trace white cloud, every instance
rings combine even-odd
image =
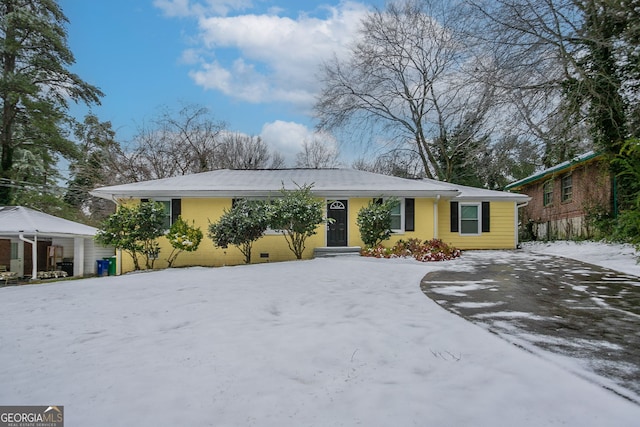
[[[189,0],[154,0],[153,2],[154,6],[162,10],[165,15],[170,17],[183,16],[189,16],[191,13],[190,7]]]
[[[287,167],[293,167],[296,162],[296,155],[303,151],[303,145],[305,141],[310,142],[314,140],[318,140],[325,144],[329,145],[330,149],[338,151],[338,143],[334,136],[328,133],[322,132],[317,132],[300,123],[277,120],[273,122],[264,124],[260,134],[260,136],[268,145],[271,149],[280,153],[284,157]]]
[[[234,10],[243,10],[252,6],[252,0],[206,0],[204,3],[190,0],[154,0],[153,5],[161,9],[166,16],[173,17],[201,16],[205,14],[212,14],[225,16],[230,12]]]
[[[243,59],[236,59],[228,70],[217,62],[207,63],[203,64],[199,70],[190,72],[191,78],[199,85],[206,89],[210,89],[219,91],[228,96],[234,97],[241,100],[255,103],[260,101],[264,93],[268,92],[267,83],[262,75],[256,72],[253,65],[245,63]]]
[[[277,151],[282,154],[288,167],[292,167],[295,163],[295,155],[302,150],[303,142],[312,137],[313,131],[306,126],[295,122],[287,122],[279,120],[274,122],[264,124],[260,136],[269,146],[273,150]]]
[[[326,18],[311,17],[307,15],[292,18],[270,14],[248,14],[228,17],[212,13],[213,8],[199,10],[200,66],[189,73],[195,82],[204,88],[220,91],[226,95],[242,100],[256,103],[273,102],[293,103],[300,108],[310,108],[319,89],[317,78],[320,64],[335,53],[341,55],[354,37],[361,19],[368,9],[362,3],[344,2],[335,7],[327,7]],[[169,4],[177,11],[194,10],[195,5],[189,5],[186,0],[156,0],[156,5],[169,12]],[[208,2],[226,6],[232,3],[237,6],[248,2]],[[191,51],[187,56],[192,61],[194,56]],[[163,8],[158,4],[167,4]]]
[[[180,61],[181,63],[189,65],[195,65],[199,63],[200,61],[200,55],[197,49],[187,49],[185,50],[184,50],[181,56]]]

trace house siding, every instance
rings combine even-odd
[[[108,246],[103,246],[97,243],[92,239],[83,239],[84,250],[83,269],[84,275],[93,275],[97,273],[97,261],[107,257],[112,257],[115,253],[115,248]],[[77,260],[73,261],[77,263]]]
[[[439,226],[438,233],[439,238],[445,242],[459,249],[514,249],[517,245],[517,240],[515,234],[515,217],[516,203],[512,201],[490,201],[490,231],[480,233],[480,235],[464,235],[459,232],[452,232],[450,225],[450,203],[447,201],[441,201],[438,205]],[[463,203],[476,203],[481,204],[482,200],[472,201],[465,200]]]
[[[391,235],[390,239],[383,242],[383,246],[392,246],[399,240],[405,240],[415,238],[426,240],[433,238],[433,207],[434,199],[420,198],[415,198],[414,230],[410,231],[396,232]],[[357,224],[358,211],[369,204],[372,198],[354,198],[349,200],[349,223],[348,227],[349,239],[349,246],[357,246],[364,247]]]
[[[209,223],[216,221],[223,213],[225,209],[231,209],[232,198],[183,198],[181,205],[183,219],[201,229],[204,235],[198,250],[194,252],[182,252],[174,263],[174,267],[193,266],[223,266],[244,264],[244,258],[238,248],[230,246],[226,249],[216,248],[208,234]],[[464,236],[449,231],[449,202],[441,199],[438,205],[438,215],[439,221],[438,234],[444,241],[461,249],[515,248],[516,244],[514,217],[515,213],[515,202],[491,202],[490,232],[474,236]],[[415,198],[415,230],[394,233],[389,240],[382,243],[386,246],[392,246],[399,240],[415,238],[422,240],[434,239],[434,198]],[[293,260],[295,256],[290,250],[284,237],[280,234],[268,233],[254,243],[252,250],[252,263],[258,263]],[[348,202],[348,245],[364,247],[357,225],[357,217],[359,210],[371,202],[372,198],[346,198]],[[303,255],[304,260],[312,258],[314,248],[326,246],[326,226],[320,225],[317,229],[317,233],[306,240],[306,248]],[[160,254],[154,265],[155,269],[167,267],[166,259],[172,249],[167,239],[162,237],[158,239],[160,246]],[[133,260],[125,253],[121,253],[122,273],[134,270]],[[126,200],[120,204],[139,203],[139,200]],[[144,261],[140,258],[141,267]]]
[[[225,249],[215,247],[213,241],[208,235],[209,224],[217,221],[226,209],[231,209],[232,198],[192,199],[182,199],[181,215],[184,220],[200,228],[203,233],[203,238],[197,251],[191,252],[182,252],[177,258],[174,264],[175,267],[193,266],[211,266],[215,267],[244,264],[244,257],[237,247],[231,246]],[[290,250],[284,236],[279,233],[269,233],[253,243],[252,252],[252,263],[261,263],[279,261],[294,260],[295,256]],[[313,247],[321,247],[325,245],[324,226],[319,226],[317,234],[307,238],[303,259],[308,259],[313,257]],[[172,249],[169,241],[162,236],[158,241],[160,245],[160,252],[159,257],[154,264],[154,268],[166,268],[168,264],[166,260]],[[133,260],[124,252],[122,258],[122,272],[132,271],[134,267]],[[139,257],[139,262],[144,265],[143,257]],[[126,203],[138,203],[138,201],[129,201]],[[261,257],[261,253],[269,256]]]
[[[543,177],[536,181],[522,186],[518,191],[531,197],[529,204],[522,210],[522,225],[528,227],[533,239],[557,239],[586,238],[593,237],[594,230],[590,227],[586,218],[589,212],[599,210],[603,212],[610,212],[611,202],[611,184],[608,166],[605,161],[593,161],[578,165],[572,169]],[[561,201],[562,178],[571,173],[572,181],[572,196],[570,201]],[[552,202],[545,207],[543,187],[547,181],[552,181],[553,191]]]

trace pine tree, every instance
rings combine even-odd
[[[13,169],[17,154],[21,151],[30,151],[43,162],[43,166],[53,169],[57,154],[72,156],[76,153],[74,144],[65,137],[62,126],[67,117],[68,100],[89,104],[98,103],[102,93],[99,89],[85,82],[68,69],[76,60],[67,45],[67,32],[65,26],[68,20],[55,0],[3,0],[0,4],[0,201],[0,205],[10,204],[12,199],[14,173]]]

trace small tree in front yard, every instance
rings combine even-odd
[[[213,241],[215,246],[226,249],[230,245],[236,246],[244,256],[246,265],[251,262],[251,250],[254,242],[263,236],[269,225],[269,217],[266,203],[262,201],[249,201],[240,199],[236,201],[230,210],[225,210],[223,214],[216,223],[210,223],[208,235]]]
[[[368,205],[360,209],[357,216],[357,225],[360,231],[361,239],[367,247],[374,247],[378,245],[383,241],[388,239],[391,235],[392,213],[392,209],[399,203],[398,200],[392,198],[382,201],[378,199],[370,201]]]
[[[168,267],[171,268],[178,255],[184,251],[193,252],[197,250],[203,237],[203,234],[199,227],[195,227],[195,225],[190,225],[179,216],[176,221],[172,225],[166,237],[173,248],[167,259]]]
[[[271,209],[270,228],[281,231],[287,242],[290,250],[294,253],[297,259],[302,259],[303,253],[305,249],[305,242],[307,238],[317,233],[317,227],[325,221],[323,214],[324,202],[315,198],[311,192],[312,185],[300,186],[294,190],[287,190],[283,188],[281,191],[282,197],[272,200]]]
[[[128,253],[132,258],[135,270],[140,270],[138,255],[144,255],[145,265],[148,269],[153,268],[154,262],[159,253],[159,245],[156,239],[164,234],[164,208],[162,204],[153,202],[145,202],[138,205],[128,206],[120,206],[115,213],[108,217],[102,224],[95,237],[98,243],[115,247]]]
[[[158,258],[160,250],[159,244],[157,238],[163,236],[166,230],[165,225],[165,213],[164,206],[160,203],[150,201],[141,203],[138,207],[137,217],[138,225],[136,232],[136,237],[142,244],[142,251],[145,261],[146,269],[153,269],[155,260]]]

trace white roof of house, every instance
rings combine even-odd
[[[411,197],[431,197],[440,196],[446,198],[461,196],[516,200],[529,200],[526,196],[510,193],[478,189],[451,184],[434,180],[417,180],[407,179],[351,169],[274,169],[252,170],[234,170],[222,169],[208,172],[99,188],[91,191],[91,195],[111,200],[128,198],[191,197],[262,197],[277,194],[282,188],[293,189],[303,185],[312,185],[313,194],[325,197],[367,197],[388,196]]]
[[[520,202],[526,202],[532,199],[526,195],[502,191],[490,190],[474,187],[447,183],[436,181],[453,189],[459,190],[459,195],[455,198],[458,200],[472,200],[476,201],[480,200],[487,201],[496,200],[494,201],[507,200],[514,200]],[[433,180],[425,179],[425,181],[435,181]]]
[[[0,206],[0,236],[13,236],[21,234],[32,235],[36,234],[41,235],[67,237],[86,237],[93,236],[98,232],[96,228],[79,223],[60,218],[21,206]]]

